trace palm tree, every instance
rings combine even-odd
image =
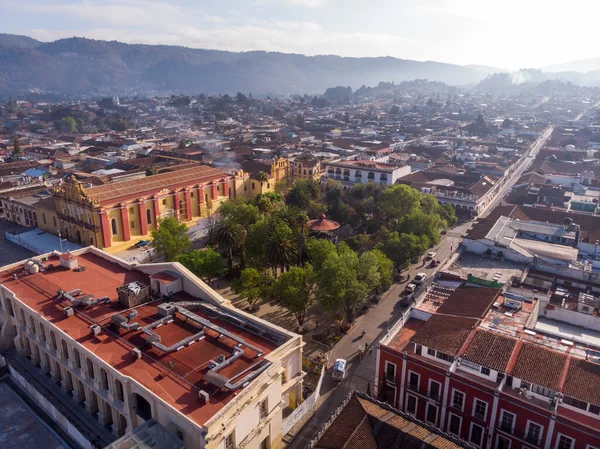
[[[285,271],[286,267],[297,261],[298,248],[297,239],[291,229],[285,223],[277,221],[270,229],[265,245],[265,253],[268,263],[276,270],[279,266]]]
[[[235,221],[230,217],[226,217],[217,224],[215,235],[217,246],[228,251],[228,266],[230,273],[233,268],[233,251],[241,248],[244,243],[246,236],[246,229],[240,224]]]
[[[320,194],[319,182],[312,180],[300,180],[295,183],[287,194],[285,200],[286,204],[297,207],[305,211],[310,206],[311,202],[319,198]]]
[[[264,171],[259,171],[256,175],[256,180],[259,182],[260,186],[260,192],[262,196],[263,190],[263,185],[268,182],[269,178],[268,174]]]
[[[284,204],[279,207],[273,212],[273,218],[282,222],[286,224],[289,228],[293,230],[297,229],[300,223],[300,216],[303,215],[299,208],[292,205]]]

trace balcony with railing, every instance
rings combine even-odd
[[[441,396],[439,392],[431,391],[428,390],[420,387],[416,384],[410,383],[408,383],[406,387],[408,390],[416,393],[422,396],[433,400],[437,402],[441,402]]]
[[[534,432],[530,430],[526,431],[515,429],[511,426],[506,423],[499,423],[498,430],[504,433],[512,436],[526,443],[535,447],[540,447],[542,443],[541,434],[540,432]]]
[[[498,429],[505,433],[512,435],[514,434],[514,427],[506,423],[503,423],[501,422],[498,427]]]

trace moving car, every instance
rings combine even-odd
[[[346,376],[346,367],[347,363],[345,359],[336,359],[336,360],[333,365],[332,370],[332,378],[334,381],[341,382]]]
[[[435,255],[436,257],[436,252],[429,252],[425,257],[425,261],[429,260],[434,259]]]
[[[437,267],[440,263],[441,262],[437,259],[433,259],[432,261],[431,259],[431,262],[429,266],[431,268]]]
[[[427,276],[427,274],[422,272],[417,274],[412,282],[418,286],[419,286],[423,283]]]

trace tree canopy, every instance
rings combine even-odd
[[[176,219],[172,217],[168,217],[159,221],[158,228],[151,231],[152,245],[160,256],[164,257],[165,261],[173,261],[178,256],[188,251],[190,247],[190,241],[187,232],[187,227],[183,224],[178,223]]]
[[[262,269],[250,268],[246,268],[241,271],[240,277],[232,283],[232,288],[234,292],[246,298],[251,310],[255,311],[261,299],[270,295],[270,291],[273,280],[268,271]]]
[[[221,255],[212,248],[207,248],[202,250],[194,250],[177,257],[177,261],[182,264],[197,276],[209,284],[215,278],[221,276],[224,272],[224,264]]]
[[[294,315],[301,329],[303,326],[307,312],[314,303],[317,285],[317,276],[311,265],[303,267],[293,267],[288,272],[282,273],[278,279],[274,282],[272,291],[274,296],[280,299]]]

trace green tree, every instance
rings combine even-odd
[[[336,253],[329,254],[323,264],[319,273],[317,282],[318,288],[318,298],[324,309],[337,314],[343,313],[348,324],[351,324],[359,307],[367,300],[368,288],[364,283],[359,280],[357,271],[359,262],[357,254],[344,245],[340,245]]]
[[[371,252],[365,252],[358,258],[357,273],[358,280],[363,283],[368,293],[378,290],[381,284],[381,276],[379,270],[377,256]]]
[[[187,233],[187,227],[183,224],[178,223],[174,217],[169,217],[159,221],[159,227],[151,231],[152,245],[160,256],[163,256],[166,261],[174,261],[178,255],[188,252],[191,244]]]
[[[261,299],[270,295],[270,290],[273,279],[266,270],[261,270],[253,268],[246,268],[241,271],[240,278],[236,280],[232,283],[232,288],[234,292],[246,298],[246,299],[250,306],[250,310],[254,311],[258,310],[258,304]]]
[[[383,193],[379,210],[381,217],[384,221],[397,220],[417,209],[420,204],[421,193],[415,189],[403,184],[396,184],[386,189]]]
[[[444,224],[438,215],[434,214],[427,214],[421,210],[417,209],[410,213],[403,216],[398,225],[397,229],[399,233],[412,234],[418,236],[427,236],[430,244],[438,244],[440,237],[440,232],[439,230]]]
[[[428,246],[428,242],[415,235],[409,234],[400,234],[396,232],[391,232],[387,238],[376,245],[376,249],[379,250],[390,259],[398,270],[402,270],[408,267],[411,262],[417,261],[420,255],[424,253]]]
[[[253,201],[248,199],[237,199],[233,200],[228,200],[222,203],[219,208],[218,211],[219,216],[223,218],[230,218],[235,222],[241,225],[246,229],[257,221],[260,217],[260,211]]]
[[[76,121],[77,125],[77,129],[80,133],[84,133],[85,131],[85,122],[80,116]]]
[[[298,260],[298,240],[294,233],[287,224],[277,221],[270,226],[265,244],[265,256],[270,266],[274,269],[281,267],[283,271],[290,265],[294,263]]]
[[[457,222],[456,212],[452,204],[447,203],[442,205],[438,203],[438,208],[437,206],[436,212],[440,217],[441,219],[445,221],[446,226],[451,227],[455,226]]]
[[[195,250],[177,257],[177,261],[182,264],[197,276],[209,284],[210,284],[213,279],[222,275],[225,267],[221,255],[211,248],[200,250]]]
[[[231,274],[233,267],[233,253],[242,247],[245,241],[246,235],[246,228],[241,224],[236,221],[230,216],[226,216],[217,224],[215,232],[215,238],[218,247],[227,251],[228,257],[228,267]]]
[[[267,223],[265,219],[260,219],[253,225],[249,226],[246,240],[243,249],[246,258],[246,262],[249,266],[256,267],[263,267],[267,266],[267,261],[264,248],[269,231]]]
[[[275,193],[282,195],[286,193],[287,192],[289,188],[288,182],[285,178],[275,182],[275,184],[274,189]]]
[[[260,194],[264,193],[263,192],[263,185],[268,182],[269,178],[269,176],[266,172],[261,170],[256,175],[256,180],[259,182],[260,186]]]
[[[369,235],[361,233],[362,234],[357,234],[351,237],[345,241],[351,249],[355,251],[360,254],[373,248],[374,244],[373,239]]]
[[[76,133],[77,131],[77,124],[75,120],[70,116],[66,116],[61,119],[60,123],[60,127],[61,131],[68,133]]]
[[[13,155],[15,155],[16,156],[21,154],[22,152],[21,146],[20,145],[18,136],[14,135],[16,136],[13,136]]]
[[[336,253],[337,249],[335,245],[328,240],[322,239],[311,239],[306,242],[305,246],[305,250],[307,254],[309,260],[313,267],[314,267],[315,271],[319,272],[328,256],[332,254]]]
[[[297,180],[294,184],[285,197],[286,204],[297,207],[303,210],[307,210],[311,203],[319,198],[320,194],[320,189],[318,181],[312,180]]]
[[[303,216],[305,216],[300,209],[294,206],[290,206],[286,204],[283,204],[275,210],[272,215],[274,219],[281,222],[285,224],[294,231],[297,231],[302,223]]]
[[[305,267],[293,267],[288,272],[284,273],[277,279],[273,285],[273,295],[281,300],[294,315],[298,323],[301,333],[307,312],[314,303],[317,285],[316,281],[317,277],[312,267],[308,265]]]
[[[392,284],[392,279],[394,264],[392,260],[387,257],[384,253],[378,250],[371,250],[361,255],[359,261],[361,264],[366,263],[373,263],[376,265],[379,276],[379,283],[375,290],[387,290]],[[368,259],[363,260],[363,256],[368,255]]]

